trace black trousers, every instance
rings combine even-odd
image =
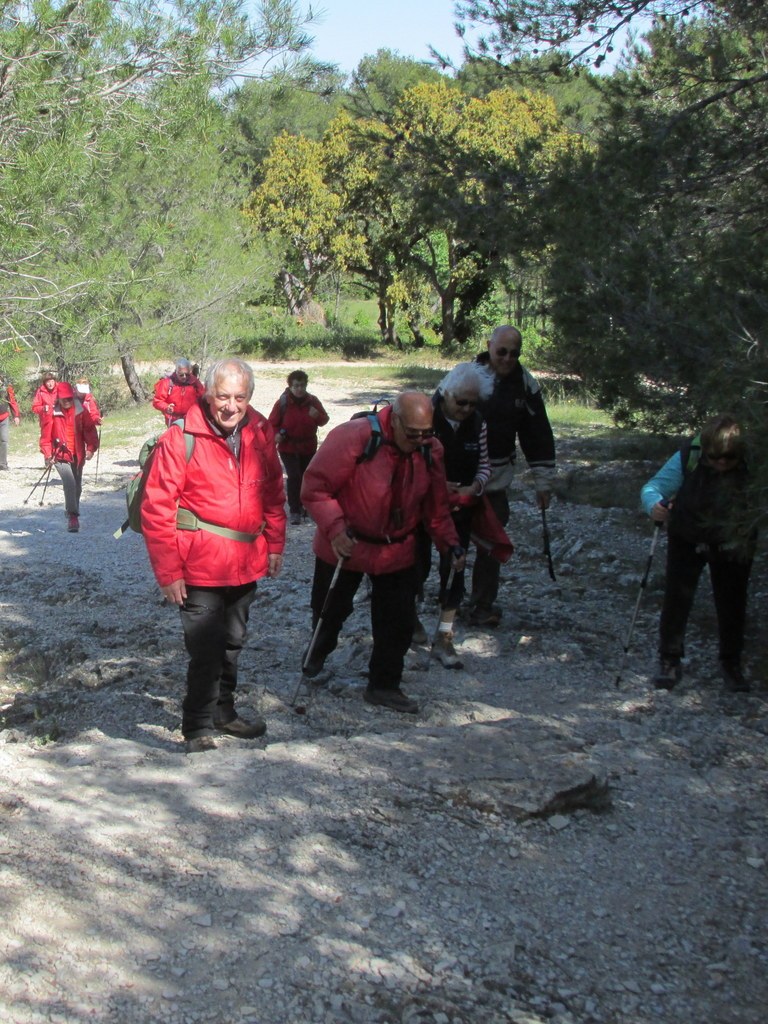
[[[476,551],[472,579],[472,590],[471,601],[474,606],[481,609],[490,609],[498,596],[500,577],[501,563],[479,548]],[[486,492],[489,502],[502,526],[506,526],[509,521],[510,511],[507,490]]]
[[[311,454],[281,453],[280,457],[286,472],[286,492],[290,513],[297,514],[302,514],[302,505],[300,495],[302,482],[304,473],[312,458]]]
[[[237,717],[234,708],[238,661],[246,636],[250,607],[255,597],[256,582],[236,587],[187,587],[187,598],[180,610],[186,648],[190,658],[187,671],[187,688],[183,703],[182,732],[186,739],[212,734],[216,724],[225,724]]]
[[[743,649],[748,585],[752,564],[751,559],[744,561],[736,560],[713,548],[703,548],[671,535],[668,538],[665,590],[660,625],[660,655],[664,658],[678,659],[684,655],[684,637],[698,582],[704,567],[708,564],[718,622],[719,656],[722,661],[739,661]]]
[[[415,565],[405,569],[383,575],[371,575],[371,620],[373,648],[369,664],[369,686],[378,689],[397,689],[401,682],[405,655],[410,645],[413,629],[413,613],[417,582]],[[323,622],[312,653],[312,661],[324,662],[326,658],[336,647],[342,626],[353,610],[353,599],[363,578],[364,573],[348,571],[342,568],[324,614]],[[318,558],[315,562],[311,599],[313,618],[313,629],[317,626],[336,566],[327,563]]]

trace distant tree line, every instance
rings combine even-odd
[[[0,343],[10,355],[27,351],[54,368],[90,372],[119,359],[136,400],[144,396],[133,362],[145,351],[185,352],[199,361],[245,340],[256,309],[279,305],[299,323],[333,321],[340,296],[370,296],[379,312],[372,345],[419,346],[437,339],[445,352],[475,351],[492,324],[508,319],[521,325],[551,368],[579,375],[618,421],[678,430],[720,407],[746,410],[765,427],[766,250],[768,14],[759,0],[590,0],[477,0],[454,5],[474,44],[458,68],[417,62],[383,50],[365,59],[349,78],[309,60],[307,29],[290,0],[265,0],[254,22],[244,1],[210,0],[161,6],[141,0],[5,4],[0,19]]]

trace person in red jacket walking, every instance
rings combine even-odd
[[[56,375],[51,371],[47,371],[42,375],[41,383],[35,392],[31,405],[31,411],[39,417],[42,428],[43,417],[52,411],[56,401],[57,393],[57,386]]]
[[[45,459],[45,465],[55,467],[62,481],[65,499],[65,511],[68,521],[68,532],[79,532],[80,499],[82,488],[82,476],[84,463],[92,458],[99,445],[98,434],[89,414],[75,396],[71,385],[60,381],[57,386],[57,399],[50,411],[41,415],[40,449]]]
[[[239,717],[234,706],[239,655],[245,640],[250,607],[255,597],[257,579],[278,576],[282,563],[285,539],[284,480],[270,423],[249,404],[254,388],[253,371],[240,359],[225,359],[211,365],[206,376],[204,397],[188,410],[184,426],[172,425],[160,438],[149,465],[142,504],[142,530],[154,574],[167,602],[178,605],[189,659],[181,729],[189,754],[214,749],[216,731],[245,739],[257,738],[267,729],[263,718],[250,722]],[[185,434],[191,435],[194,443],[190,454]]]
[[[414,626],[413,611],[418,580],[415,562],[417,529],[422,523],[441,552],[453,549],[453,565],[458,572],[464,568],[464,556],[450,512],[442,445],[433,436],[433,407],[429,396],[412,390],[399,394],[392,405],[377,413],[382,441],[371,452],[372,425],[367,418],[355,418],[332,429],[305,472],[301,498],[317,526],[313,546],[316,558],[311,600],[314,626],[323,619],[308,661],[305,653],[304,676],[319,680],[327,656],[335,649],[341,627],[352,610],[353,598],[365,573],[371,578],[371,618],[373,643],[365,701],[401,712],[416,713],[419,705],[400,690],[405,654],[410,644]],[[324,607],[337,564],[343,564],[328,604]]]
[[[9,422],[12,415],[14,424],[18,426],[20,422],[20,413],[13,386],[0,375],[0,472],[9,470],[8,458]]]
[[[268,419],[277,433],[278,451],[286,472],[286,486],[291,525],[300,524],[303,511],[300,494],[304,473],[318,446],[317,433],[319,427],[328,423],[329,417],[318,398],[307,392],[308,376],[303,370],[294,370],[287,377],[288,386],[273,407]]]
[[[88,411],[95,426],[98,427],[102,424],[102,415],[97,402],[91,390],[89,380],[84,377],[80,377],[75,385],[76,395],[80,400],[84,408]]]
[[[197,403],[197,399],[204,394],[204,386],[194,373],[188,359],[181,358],[176,361],[175,368],[172,374],[157,381],[154,390],[152,406],[164,414],[166,427],[178,419],[184,419],[188,411]]]

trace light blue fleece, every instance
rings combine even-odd
[[[677,494],[684,480],[684,476],[681,453],[678,451],[667,461],[651,480],[644,485],[641,491],[641,503],[646,513],[650,515],[653,506],[663,500],[669,500]]]

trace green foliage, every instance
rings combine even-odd
[[[226,295],[233,295],[232,257],[221,253],[221,234],[232,227],[229,245],[233,254],[240,243],[235,226],[239,198],[222,166],[223,143],[216,136],[216,113],[209,96],[245,63],[279,53],[297,54],[309,43],[288,0],[265,0],[256,23],[249,20],[245,0],[194,0],[189,4],[157,5],[144,0],[125,0],[118,5],[101,0],[80,3],[4,4],[0,32],[0,121],[4,161],[0,184],[0,207],[9,214],[0,220],[0,342],[23,344],[63,370],[77,366],[85,349],[91,368],[131,353],[149,333],[188,320],[192,277],[204,286],[203,308],[211,309]],[[200,183],[194,181],[198,153],[202,154]]]

